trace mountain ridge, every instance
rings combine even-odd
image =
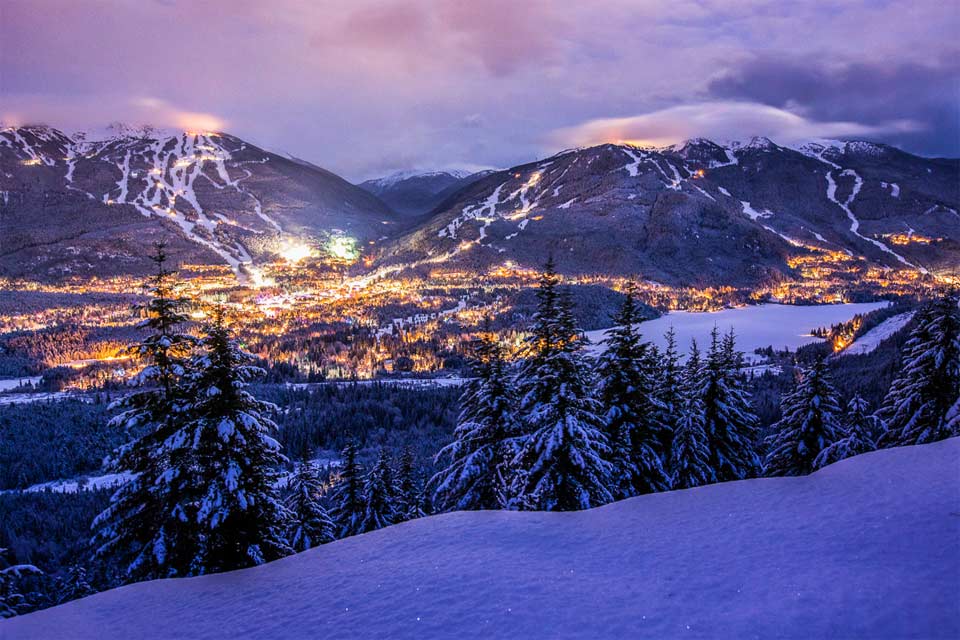
[[[308,241],[318,248],[341,236],[364,254],[365,268],[414,266],[423,262],[481,272],[507,262],[533,268],[555,255],[560,271],[579,274],[608,273],[684,285],[746,285],[794,278],[797,256],[846,254],[882,269],[908,269],[920,273],[956,273],[960,258],[960,160],[918,157],[882,143],[817,139],[782,146],[763,136],[726,144],[696,137],[660,148],[610,143],[561,151],[553,156],[501,170],[464,175],[441,171],[405,172],[355,185],[312,163],[271,153],[226,133],[112,125],[103,131],[67,134],[46,125],[0,128],[0,218],[5,233],[0,241],[0,277],[62,277],[98,273],[143,272],[149,241],[168,236],[185,260],[201,264],[225,264],[242,277],[256,262],[276,258],[283,243]]]
[[[225,263],[239,275],[258,258],[275,254],[280,240],[314,236],[318,242],[337,234],[345,234],[362,244],[382,238],[384,227],[401,221],[382,201],[327,170],[266,151],[226,133],[117,126],[100,135],[75,134],[74,138],[47,126],[30,126],[0,129],[0,192],[4,193],[0,205],[6,238],[0,250],[0,271],[90,273],[99,267],[88,259],[86,265],[64,264],[63,255],[72,251],[86,257],[110,249],[120,261],[140,263],[145,241],[172,235],[180,240],[178,248],[190,260],[208,264]],[[42,224],[54,207],[65,224],[59,227]],[[113,229],[122,241],[118,243],[110,236]]]
[[[790,274],[786,259],[802,251],[845,252],[883,268],[905,268],[923,272],[955,269],[960,260],[960,241],[953,220],[958,219],[960,161],[920,158],[877,143],[840,142],[800,151],[757,137],[744,144],[724,146],[705,139],[695,139],[655,150],[628,144],[607,144],[571,150],[487,176],[464,190],[409,235],[380,246],[384,261],[409,262],[425,259],[481,268],[507,260],[532,267],[554,254],[560,269],[579,274],[609,270],[677,283],[692,282],[700,273],[717,282],[725,269],[748,281]],[[691,269],[674,268],[686,251]],[[699,242],[702,235],[713,235],[706,243]]]

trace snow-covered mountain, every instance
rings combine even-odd
[[[67,134],[46,126],[8,127],[0,130],[0,275],[58,276],[127,272],[142,269],[148,245],[162,235],[174,241],[177,255],[188,262],[229,264],[236,272],[259,256],[271,253],[286,236],[313,236],[320,240],[331,234],[348,234],[362,244],[384,237],[384,230],[399,221],[393,212],[377,198],[318,167],[279,156],[225,133],[174,131],[118,125],[98,133]]]
[[[330,236],[349,235],[376,269],[430,262],[478,272],[508,261],[524,266],[539,267],[552,254],[561,272],[635,275],[671,284],[750,285],[793,276],[789,261],[799,254],[840,252],[863,257],[874,265],[957,274],[960,255],[960,161],[917,157],[878,143],[819,140],[787,147],[765,138],[722,144],[699,138],[658,150],[611,144],[565,151],[547,159],[501,171],[403,173],[355,186],[311,163],[276,155],[226,133],[173,131],[118,126],[97,134],[67,134],[48,127],[0,128],[0,276],[41,278],[143,272],[150,243],[165,236],[182,262],[226,264],[242,275],[248,262],[271,258],[289,237],[313,238],[321,247]]]
[[[424,518],[330,544],[257,568],[217,575],[134,584],[0,623],[0,636],[7,640],[65,637],[77,639],[148,638],[554,638],[955,638],[960,636],[960,517],[960,490],[955,473],[960,463],[960,438],[933,444],[884,450],[845,460],[806,477],[758,479],[643,496],[588,511],[572,513],[464,512]]]
[[[764,138],[754,138],[744,143],[720,144],[699,138],[659,150],[611,144],[565,151],[547,159],[491,174],[460,191],[410,234],[381,248],[384,260],[410,264],[425,259],[481,269],[508,260],[527,266],[542,264],[551,253],[562,271],[583,273],[604,272],[636,274],[666,282],[748,283],[788,274],[787,257],[812,251],[847,252],[879,265],[930,271],[957,270],[960,254],[960,161],[917,157],[885,145],[863,142],[816,141],[790,148]]]
[[[379,197],[395,211],[405,216],[416,216],[428,213],[457,191],[488,174],[488,171],[476,172],[465,170],[447,170],[443,171],[401,171],[382,178],[368,180],[359,184],[359,187]]]

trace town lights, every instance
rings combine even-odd
[[[313,255],[313,250],[311,246],[299,240],[288,240],[279,248],[278,253],[284,260],[292,264],[295,264]]]
[[[332,237],[324,244],[324,249],[329,255],[335,259],[351,263],[356,261],[359,258],[360,252],[358,248],[356,239],[349,236],[341,235],[337,235]]]

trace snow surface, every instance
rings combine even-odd
[[[741,201],[742,210],[744,214],[748,216],[750,219],[755,221],[761,218],[767,218],[772,216],[772,212],[766,209],[757,212],[748,201]]]
[[[427,178],[448,176],[457,179],[465,179],[478,171],[467,169],[425,170],[411,169],[413,170],[403,170],[395,172],[387,176],[375,179],[369,180],[368,183],[381,188],[386,188],[394,186],[400,182],[414,178]]]
[[[24,393],[12,393],[0,395],[0,406],[18,404],[53,401],[58,401],[74,397],[83,399],[84,395],[71,391],[58,391],[60,392]]]
[[[34,376],[32,377],[26,377],[10,379],[0,379],[0,392],[13,390],[25,385],[34,385],[40,382],[42,378],[41,376]]]
[[[73,494],[80,491],[97,490],[108,488],[114,488],[128,481],[132,475],[128,473],[112,473],[98,476],[86,476],[79,478],[53,481],[32,485],[22,490],[24,493],[40,493],[44,492]],[[0,493],[19,493],[21,490],[12,490],[0,491]]]
[[[872,352],[883,342],[899,331],[912,319],[914,312],[910,311],[890,317],[855,340],[856,341],[838,355],[860,355]]]
[[[589,511],[571,513],[463,512],[425,518],[325,545],[267,565],[226,574],[134,584],[0,623],[3,640],[43,638],[199,638],[392,638],[920,638],[960,638],[960,485],[957,481],[960,438],[933,444],[878,451],[843,461],[807,477],[756,479],[638,497]]]
[[[715,325],[722,334],[733,328],[737,336],[737,347],[749,355],[756,349],[771,346],[778,350],[786,348],[794,351],[801,346],[823,340],[809,334],[814,329],[850,320],[856,314],[863,314],[887,306],[886,302],[810,306],[767,304],[728,309],[716,312],[696,312],[676,311],[642,323],[638,327],[644,338],[663,348],[666,344],[664,335],[670,327],[674,328],[679,350],[683,353],[689,349],[691,339],[696,339],[702,350],[709,346],[710,334]],[[601,342],[609,328],[586,333],[593,344],[590,348],[595,351],[602,350]]]

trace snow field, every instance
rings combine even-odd
[[[960,489],[957,479],[960,438],[934,444],[885,450],[850,458],[807,477],[756,479],[638,497],[580,513],[462,512],[425,518],[328,544],[270,564],[226,574],[135,584],[0,623],[3,640],[55,637],[111,639],[116,638],[529,638],[957,638],[960,631]]]

